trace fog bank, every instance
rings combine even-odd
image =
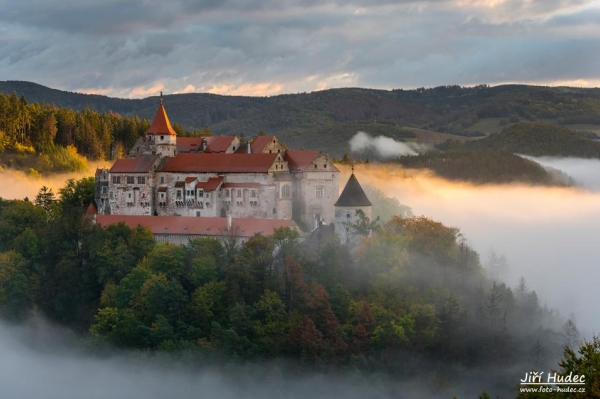
[[[89,163],[88,171],[82,172],[58,173],[38,178],[30,176],[23,172],[10,169],[6,169],[0,170],[0,198],[7,199],[23,199],[26,197],[33,200],[41,187],[46,186],[52,189],[56,195],[59,189],[64,186],[67,180],[72,179],[78,180],[85,177],[94,176],[97,167],[105,167],[109,166],[108,160],[103,162]]]
[[[254,399],[273,398],[303,399],[308,397],[316,399],[335,398],[354,399],[375,398],[428,398],[473,397],[484,389],[493,390],[497,379],[510,373],[509,381],[515,380],[522,373],[522,369],[509,371],[504,370],[488,373],[484,370],[467,370],[463,373],[441,370],[442,374],[453,386],[436,387],[422,382],[421,377],[428,378],[433,370],[426,362],[421,366],[415,362],[415,376],[407,380],[390,379],[381,375],[365,376],[351,372],[299,372],[296,366],[279,362],[240,364],[227,364],[204,361],[200,354],[181,358],[121,351],[109,356],[100,357],[86,352],[76,339],[64,339],[68,332],[50,326],[44,322],[36,320],[17,327],[0,322],[0,382],[2,397],[18,399],[40,398],[49,399],[120,399],[209,398],[225,399],[244,398]]]
[[[519,185],[484,185],[480,186],[464,183],[450,182],[421,171],[407,170],[391,165],[384,166],[366,165],[355,167],[355,173],[361,183],[375,185],[387,195],[395,197],[403,204],[411,207],[416,216],[422,215],[460,229],[470,245],[479,252],[483,264],[492,251],[507,257],[510,267],[507,279],[513,288],[522,275],[530,288],[536,290],[542,302],[559,310],[564,317],[575,312],[579,327],[588,335],[599,330],[600,322],[597,305],[600,301],[600,292],[597,288],[600,260],[598,241],[600,234],[600,192],[594,191],[594,173],[598,174],[598,160],[567,160],[563,162],[552,162],[551,166],[573,175],[579,180],[588,184],[591,189],[546,187]],[[344,168],[340,181],[345,182],[349,171]]]

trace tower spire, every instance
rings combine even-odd
[[[164,92],[160,91],[160,104],[163,105],[163,93]]]

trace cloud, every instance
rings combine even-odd
[[[408,143],[397,141],[392,138],[381,135],[374,137],[364,132],[357,132],[349,141],[351,151],[360,153],[367,151],[373,151],[382,158],[388,158],[409,155],[415,155],[428,149],[425,146],[414,143]]]
[[[163,83],[165,92],[182,92],[191,85],[201,92],[213,88],[228,93],[259,95],[305,91],[346,86],[390,88],[464,84],[518,82],[536,83],[571,82],[594,83],[597,79],[595,66],[600,62],[597,22],[592,16],[600,13],[597,3],[592,1],[533,0],[526,2],[514,0],[475,1],[463,0],[383,1],[304,1],[278,2],[271,0],[235,1],[204,1],[176,0],[168,3],[155,0],[120,2],[113,0],[100,3],[87,0],[60,3],[37,0],[10,1],[0,0],[0,70],[5,79],[29,80],[61,89],[92,91],[127,97],[144,96],[144,89]],[[271,85],[270,89],[256,89],[263,84]]]

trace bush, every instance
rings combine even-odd
[[[20,155],[26,155],[35,154],[35,150],[33,146],[20,144],[21,143],[14,143],[16,144],[12,147],[16,153]]]
[[[54,146],[48,152],[48,154],[56,171],[61,171],[78,172],[87,170],[87,159],[83,156],[79,154],[74,146],[70,145],[66,147]]]
[[[37,170],[33,168],[29,168],[27,172],[27,175],[33,178],[37,179],[41,179],[42,176],[41,175]]]

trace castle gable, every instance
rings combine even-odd
[[[250,147],[251,153],[279,153],[284,152],[284,147],[281,145],[276,137],[272,135],[260,135],[253,138]]]
[[[319,151],[288,150],[286,153],[284,158],[287,162],[289,166],[290,171],[304,171],[313,161],[318,155]]]

